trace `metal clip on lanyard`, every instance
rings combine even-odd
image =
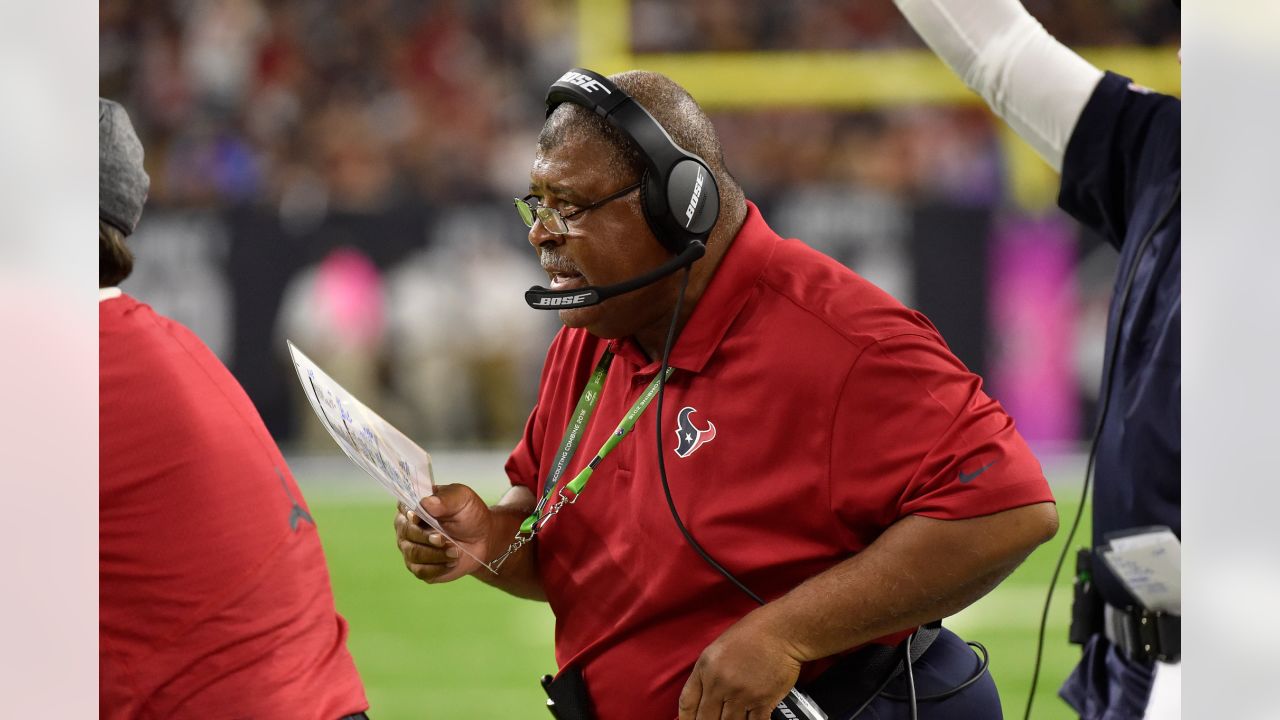
[[[633,428],[637,420],[657,393],[662,379],[670,377],[675,368],[668,367],[664,375],[656,375],[591,461],[574,478],[561,488],[554,504],[547,506],[556,491],[560,479],[575,453],[586,425],[595,410],[613,355],[607,349],[601,357],[576,405],[556,456],[545,482],[545,491],[531,515],[524,520],[507,550],[491,564],[495,572],[506,559],[532,540],[547,523],[567,505],[575,503],[600,463]]]

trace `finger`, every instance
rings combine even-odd
[[[403,539],[399,541],[399,548],[406,562],[417,564],[445,564],[455,562],[460,558],[460,550],[455,546],[451,545],[443,548],[414,543]]]
[[[678,720],[694,720],[701,700],[702,690],[699,670],[696,666],[694,671],[686,682],[678,698]]]
[[[403,527],[401,533],[402,538],[418,544],[430,545],[437,547],[443,547],[449,544],[448,541],[441,532],[429,526],[421,526],[406,522]]]
[[[412,574],[420,579],[429,583],[454,579],[448,576],[456,569],[457,561],[447,565],[433,564],[420,564],[406,563],[406,567]]]
[[[724,717],[723,712],[725,708],[725,702],[723,698],[717,696],[714,692],[709,689],[705,689],[701,697],[695,718],[698,720],[719,720]],[[739,717],[743,717],[740,713]]]
[[[437,487],[436,493],[423,498],[420,502],[420,507],[430,515],[438,520],[451,516],[456,510],[450,507],[450,505],[443,496],[446,490],[446,486]]]
[[[406,532],[415,528],[427,528],[430,530],[429,526],[408,507],[402,503],[397,503],[397,512],[395,517],[394,526],[398,537],[404,537]]]
[[[406,511],[407,520],[411,526],[422,528],[429,528],[430,526],[424,518],[425,511],[420,508],[407,508]]]
[[[721,707],[720,714],[716,717],[720,720],[743,720],[749,712],[745,705],[731,701],[725,701]]]
[[[773,700],[753,705],[748,712],[747,717],[753,720],[767,720],[772,717],[773,710],[777,708],[788,696],[789,692],[784,692],[783,694],[776,696]]]

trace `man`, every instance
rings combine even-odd
[[[506,467],[513,488],[491,509],[464,485],[445,486],[421,504],[454,539],[483,558],[498,558],[535,508],[538,532],[491,574],[402,511],[395,523],[407,568],[426,582],[444,582],[470,574],[514,594],[549,601],[556,617],[557,682],[580,677],[595,718],[765,718],[797,683],[833,718],[847,717],[869,701],[878,717],[907,717],[908,705],[853,686],[890,680],[895,653],[918,626],[956,612],[987,592],[1056,529],[1056,513],[1041,470],[1002,409],[980,391],[980,381],[952,356],[931,324],[852,272],[796,241],[780,240],[727,171],[713,125],[685,90],[661,75],[633,71],[608,79],[577,69],[552,86],[555,94],[579,84],[614,103],[629,94],[702,169],[670,210],[679,224],[701,222],[700,203],[717,197],[703,256],[681,276],[672,274],[603,302],[559,311],[565,325],[548,352],[537,405]],[[672,218],[656,217],[651,146],[659,132],[625,134],[580,100],[551,105],[531,172],[530,197],[518,202],[533,246],[550,278],[554,302],[571,302],[652,275],[672,258],[672,243],[655,236]],[[924,717],[987,718],[1000,714],[995,687],[961,639],[943,629],[914,668],[918,696],[961,690],[920,708]],[[665,401],[645,412],[643,402],[659,376],[670,324],[678,307],[679,338],[670,351]],[[595,469],[591,486],[559,491],[566,501],[536,505],[548,477],[569,482],[585,466]],[[873,671],[853,649],[863,647],[888,662]],[[723,575],[702,557],[681,526],[727,570]],[[911,692],[901,674],[888,691]],[[652,414],[661,411],[663,431],[655,436]],[[768,602],[760,607],[735,581]]]
[[[139,221],[149,186],[141,145],[122,106],[100,98],[100,521],[100,712],[103,719],[247,717],[265,720],[363,718],[368,702],[346,645],[347,624],[336,612],[316,526],[281,455],[244,391],[208,348],[186,328],[158,314],[115,287],[132,271],[133,257],[124,241]]]
[[[1075,218],[1101,234],[1121,252],[1116,287],[1110,310],[1099,423],[1095,443],[1097,477],[1092,522],[1094,549],[1106,544],[1111,535],[1163,525],[1181,538],[1180,190],[1181,101],[1134,85],[1126,78],[1099,70],[1052,38],[1016,0],[973,3],[960,0],[896,0],[900,9],[929,45],[1062,175],[1059,205]],[[1083,660],[1061,690],[1062,697],[1084,718],[1180,717],[1180,616],[1143,607],[1101,561],[1086,555],[1077,576],[1093,578],[1074,609],[1072,640],[1085,643]],[[1139,630],[1147,627],[1159,628],[1155,637]]]

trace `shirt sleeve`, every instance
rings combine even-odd
[[[539,406],[535,405],[528,418],[521,439],[511,453],[505,465],[505,471],[512,486],[520,485],[529,488],[536,496],[539,490],[539,482],[538,473],[540,462],[538,449],[540,445],[538,428],[542,425],[539,418]]]
[[[551,380],[558,351],[564,341],[565,333],[562,329],[556,335],[549,346],[540,376],[537,401],[528,418],[521,438],[509,456],[504,468],[511,484],[526,486],[537,496],[541,480],[539,476],[542,450],[547,430],[546,409],[551,407],[550,396],[554,389]]]
[[[831,477],[832,506],[838,518],[866,542],[902,517],[915,514],[941,519],[960,519],[976,517],[1053,499],[1041,467],[1004,409],[982,391],[980,378],[966,369],[938,337],[912,334],[881,340],[863,351],[847,378],[836,414]]]
[[[1108,72],[1090,97],[1069,141],[1063,163],[1062,183],[1058,200],[1060,207],[1082,223],[1100,233],[1118,249],[1123,243],[1133,208],[1143,188],[1180,168],[1181,125],[1179,100],[1135,85],[1126,77]]]
[[[563,387],[576,385],[582,362],[594,363],[594,347],[586,348],[574,343],[567,329],[560,329],[549,346],[540,376],[537,402],[529,415],[521,438],[509,456],[505,466],[505,471],[511,484],[526,486],[537,496],[543,479],[540,475],[543,455],[555,453],[554,448],[547,450],[548,414],[556,414],[557,398],[563,391]],[[560,428],[555,428],[552,432],[559,432]]]

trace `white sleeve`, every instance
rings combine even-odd
[[[957,73],[969,87],[981,95],[996,114],[1000,116],[1056,170],[1060,171],[1067,143],[1079,117],[1103,73],[1052,37],[1016,0],[895,0],[896,5],[931,49]]]

